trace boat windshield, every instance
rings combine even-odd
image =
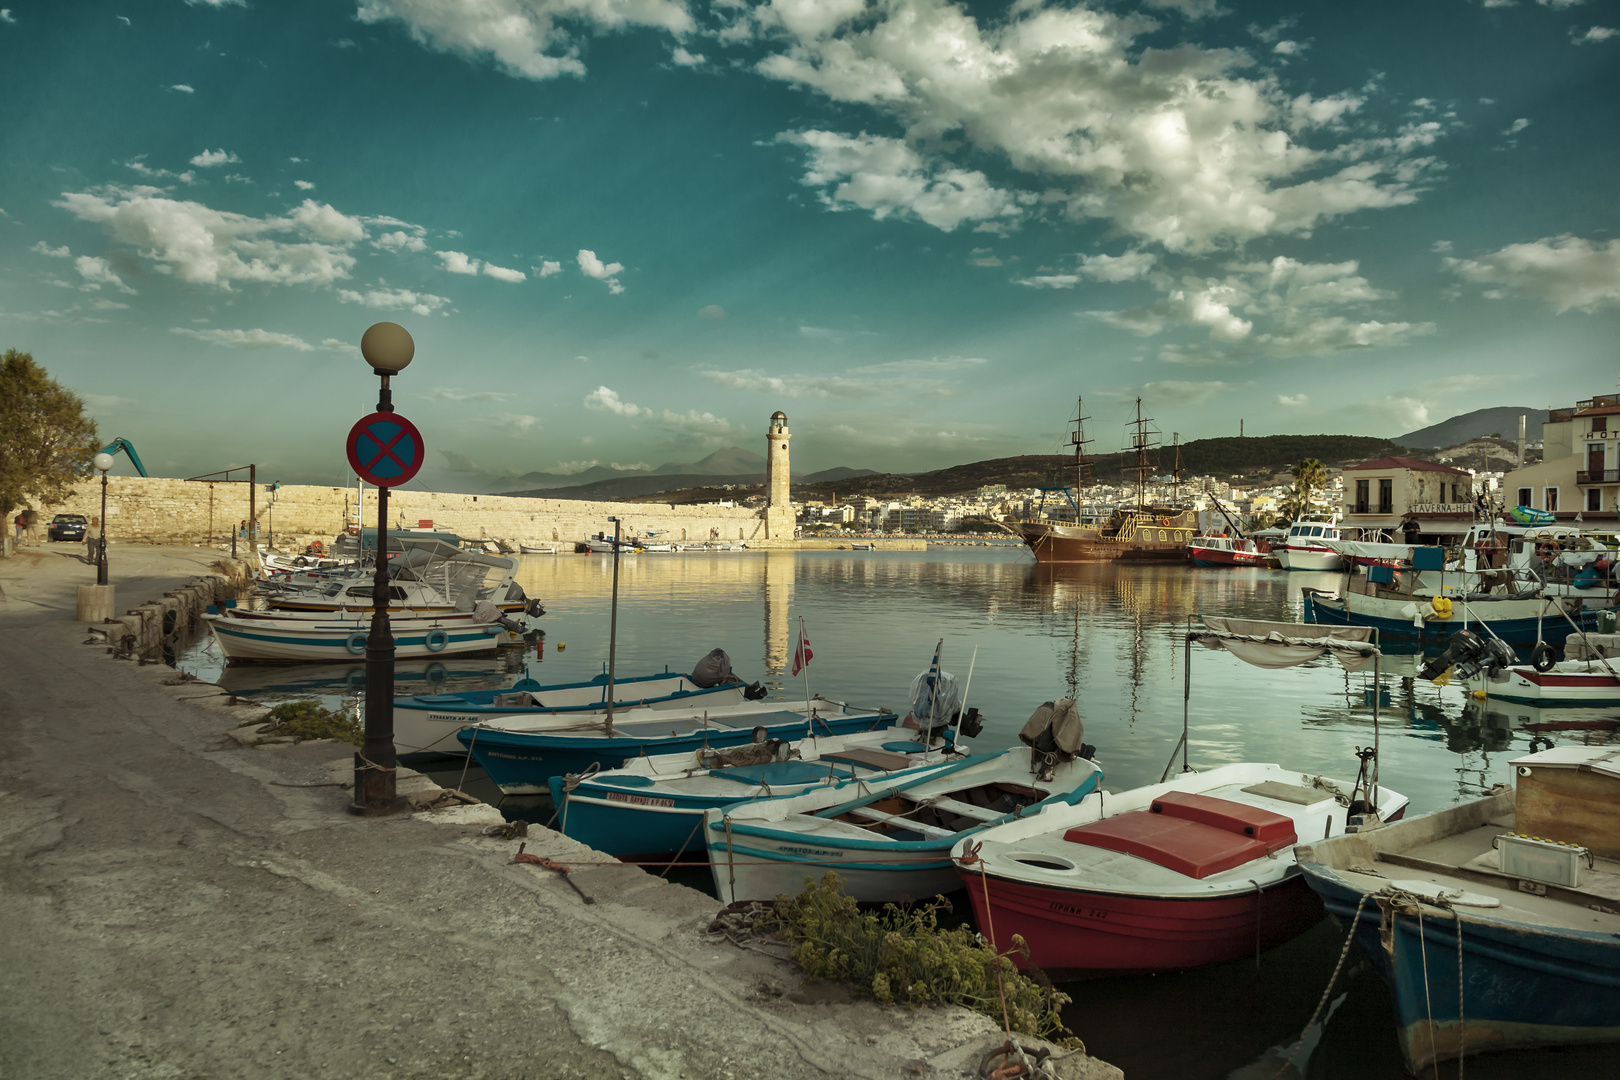
[[[1297,525],[1290,528],[1288,535],[1291,537],[1301,535],[1301,529]]]
[[[1313,527],[1311,530],[1309,535],[1313,537],[1321,537],[1323,533],[1322,527]]]

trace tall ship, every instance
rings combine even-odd
[[[1148,562],[1185,562],[1189,543],[1198,530],[1197,514],[1193,509],[1154,498],[1150,490],[1150,452],[1159,446],[1151,418],[1143,418],[1138,397],[1131,446],[1136,494],[1134,505],[1117,507],[1106,515],[1088,515],[1082,510],[1089,439],[1084,434],[1083,399],[1069,440],[1075,454],[1075,487],[1041,488],[1042,500],[1033,517],[1003,523],[1003,527],[1019,537],[1030,549],[1038,562],[1086,562],[1107,561]],[[1179,492],[1179,440],[1174,480]]]

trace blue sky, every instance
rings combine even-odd
[[[372,321],[397,320],[415,335],[418,359],[396,382],[396,403],[435,449],[415,486],[479,489],[508,474],[691,461],[732,444],[759,452],[768,415],[788,413],[798,471],[842,465],[908,471],[1057,448],[1080,393],[1102,449],[1112,449],[1138,392],[1163,429],[1188,439],[1246,432],[1395,435],[1470,409],[1502,404],[1559,405],[1613,389],[1620,327],[1620,10],[1614,3],[1545,0],[1307,5],[1200,0],[1094,4],[699,0],[14,0],[1,10],[0,345],[27,350],[89,403],[105,434],[130,437],[154,471],[180,476],[256,461],[267,480],[343,483],[343,435],[374,402],[374,383],[355,346]]]

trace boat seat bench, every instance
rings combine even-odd
[[[849,815],[862,818],[875,824],[891,824],[897,827],[917,832],[927,837],[941,839],[956,835],[956,830],[946,829],[930,825],[897,815],[891,814],[868,807],[859,807],[848,811]]]
[[[1155,800],[1148,811],[1131,811],[1066,831],[1064,840],[1138,857],[1191,878],[1200,879],[1217,874],[1291,846],[1298,841],[1292,819],[1249,805],[1212,797],[1170,792]]]

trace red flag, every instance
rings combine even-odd
[[[813,653],[805,631],[801,625],[801,631],[793,659],[792,677],[798,676],[803,668],[808,664],[813,657]]]

